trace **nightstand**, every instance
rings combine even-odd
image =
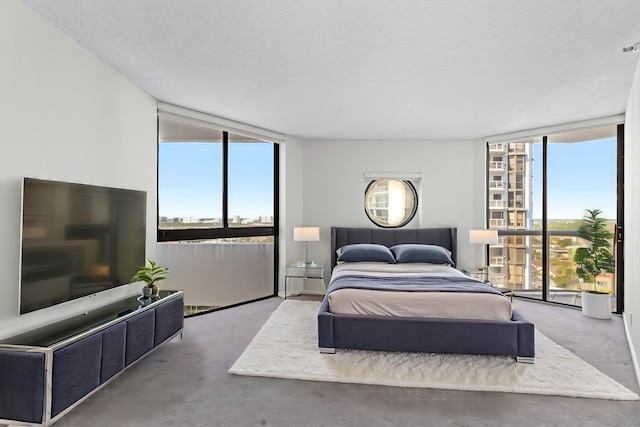
[[[487,273],[487,267],[466,267],[459,270],[466,275],[477,280],[484,282],[488,282]]]
[[[459,271],[470,277],[481,281],[489,285],[500,292],[506,297],[512,300],[513,296],[513,292],[512,289],[496,286],[489,280],[486,280],[487,275],[487,271],[486,267],[472,267],[468,268],[463,268]]]
[[[297,279],[317,279],[322,280],[324,290],[326,291],[326,285],[324,281],[324,270],[323,265],[313,264],[309,265],[301,266],[296,263],[295,264],[291,264],[286,267],[284,287],[284,299],[288,298],[287,297],[287,285],[288,279],[296,278]]]

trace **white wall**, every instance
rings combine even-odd
[[[287,136],[284,143],[280,144],[280,179],[279,194],[280,198],[279,247],[279,275],[278,292],[281,296],[284,288],[284,278],[286,266],[300,258],[302,247],[298,248],[299,242],[293,242],[293,227],[304,225],[302,200],[303,188],[303,141],[297,138]]]
[[[624,318],[630,340],[631,348],[635,351],[634,360],[637,369],[638,361],[637,357],[640,353],[640,291],[638,291],[638,279],[640,275],[640,265],[637,261],[640,256],[640,203],[639,199],[640,183],[640,170],[637,165],[640,164],[640,150],[638,146],[640,142],[640,63],[636,70],[631,91],[626,110],[625,125],[625,154],[624,158],[625,176],[625,186],[624,190],[625,204],[625,238],[624,243],[625,273],[625,303]]]
[[[330,254],[330,226],[375,227],[364,212],[364,192],[368,183],[364,178],[364,172],[421,172],[422,178],[417,188],[419,200],[418,212],[407,228],[447,226],[458,227],[458,266],[473,266],[476,262],[476,249],[468,243],[468,229],[484,226],[484,191],[485,183],[484,144],[480,141],[463,140],[447,141],[432,140],[416,141],[368,141],[310,140],[303,143],[303,211],[304,225],[320,227],[322,241],[311,243],[310,249],[312,260],[325,264],[325,277],[329,276]],[[311,281],[304,287],[313,285]]]
[[[0,131],[2,136],[0,162],[0,216],[3,226],[3,237],[0,243],[0,338],[52,320],[77,314],[123,294],[137,293],[140,289],[127,286],[116,291],[28,314],[18,318],[18,265],[20,253],[19,239],[21,178],[25,176],[127,188],[147,191],[147,256],[155,259],[156,201],[156,101],[150,97],[59,30],[19,0],[1,0],[0,15],[4,17],[0,32]]]

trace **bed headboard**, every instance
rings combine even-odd
[[[407,243],[439,245],[444,247],[451,251],[452,260],[457,264],[457,228],[444,227],[436,228],[405,229],[363,228],[336,227],[331,227],[331,269],[336,266],[337,260],[336,250],[341,247],[348,244],[365,243],[373,243],[380,244],[390,247],[397,244]]]

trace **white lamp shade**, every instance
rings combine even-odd
[[[319,241],[320,239],[319,231],[319,227],[294,227],[293,232],[293,241]]]
[[[470,243],[475,244],[494,244],[498,243],[498,234],[497,230],[491,230],[484,229],[480,230],[469,230],[469,237]]]

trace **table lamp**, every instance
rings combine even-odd
[[[497,230],[483,229],[478,229],[474,230],[469,230],[469,239],[471,244],[480,244],[487,245],[494,244],[498,243],[498,234]],[[489,266],[482,266],[482,269],[486,271],[486,275],[483,281],[490,281],[489,274]]]
[[[309,246],[309,242],[314,241],[320,241],[319,232],[319,227],[294,227],[293,232],[293,241],[301,241],[305,242],[304,251],[304,261],[300,261],[296,264],[301,267],[308,266],[312,266],[315,264],[310,259]]]

